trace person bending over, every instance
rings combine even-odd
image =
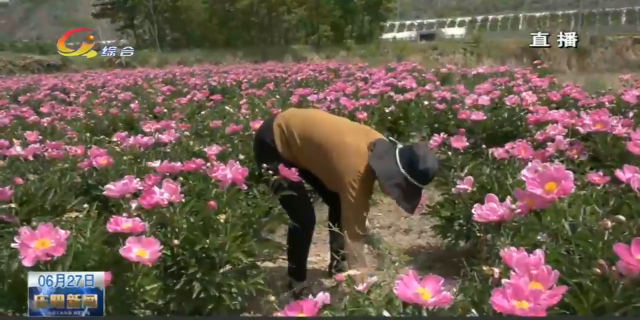
[[[372,128],[320,110],[291,108],[265,121],[257,131],[254,142],[254,156],[259,167],[277,172],[280,165],[298,170],[299,176],[313,188],[327,205],[329,209],[328,215],[330,251],[329,277],[344,271],[348,268],[364,270],[368,267],[364,254],[364,245],[368,234],[366,223],[374,185],[377,180],[381,190],[393,199],[407,213],[413,214],[420,203],[423,188],[433,180],[438,166],[436,156],[425,141],[404,146],[384,136]],[[271,185],[273,191],[279,195],[279,201],[290,220],[287,238],[287,247],[289,290],[293,290],[293,297],[297,299],[306,294],[307,262],[316,221],[314,208],[303,182],[280,181]]]

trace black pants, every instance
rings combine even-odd
[[[273,127],[275,116],[263,122],[263,123],[256,133],[254,144],[254,155],[259,168],[263,169],[264,165],[275,174],[278,175],[278,166],[282,164],[289,168],[297,168],[301,178],[312,187],[329,207],[329,213],[330,257],[329,273],[343,272],[345,259],[344,252],[344,239],[341,223],[341,208],[339,194],[329,190],[321,180],[313,174],[303,168],[299,168],[281,157],[276,146]],[[287,242],[288,273],[290,278],[297,281],[305,281],[307,276],[307,262],[314,231],[316,219],[314,207],[303,182],[284,181],[279,179],[272,185],[272,189],[279,197],[279,202],[289,217],[291,222],[288,229]],[[285,191],[286,195],[279,195]]]

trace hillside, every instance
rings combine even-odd
[[[9,6],[0,7],[0,40],[32,40],[55,41],[65,32],[72,28],[85,27],[96,29],[101,39],[112,39],[117,36],[113,28],[108,22],[95,20],[90,15],[93,10],[92,0],[10,0]]]

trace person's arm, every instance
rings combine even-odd
[[[341,200],[342,210],[342,223],[345,235],[345,243],[347,254],[347,261],[349,265],[349,268],[367,268],[367,262],[364,253],[364,247],[368,233],[366,222],[369,209],[368,198],[366,201],[361,197],[358,199],[349,199]]]
[[[356,269],[361,272],[362,278],[358,277],[359,282],[366,281],[369,266],[365,254],[365,246],[369,235],[367,225],[367,218],[369,213],[370,207],[369,203],[373,193],[374,177],[370,177],[366,175],[357,182],[358,187],[352,192],[341,196],[342,217],[341,218],[345,239],[345,248],[349,269]]]

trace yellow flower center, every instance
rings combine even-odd
[[[423,288],[419,288],[418,287],[417,292],[421,297],[423,300],[428,301],[426,300],[431,300],[433,297],[432,293],[427,289]]]
[[[598,129],[604,129],[605,127],[606,126],[602,123],[599,123],[595,125],[595,128]]]
[[[98,160],[98,162],[100,165],[104,165],[107,164],[107,160],[105,159],[102,159]]]
[[[545,288],[540,282],[534,281],[530,283],[529,288],[533,290],[538,290],[545,291]]]
[[[135,251],[135,255],[142,258],[149,258],[149,251],[144,249],[136,249]]]
[[[122,225],[123,229],[126,229],[127,230],[132,228],[132,223],[125,223]]]
[[[50,248],[53,244],[51,240],[46,238],[44,238],[37,240],[34,244],[34,249],[38,250],[42,250]]]
[[[535,206],[535,202],[530,198],[525,199],[524,201],[528,206],[533,207]]]
[[[308,316],[304,313],[300,313],[299,312],[298,317],[306,317]]]
[[[556,191],[557,191],[558,187],[559,187],[557,183],[552,181],[551,182],[547,182],[544,186],[544,190],[548,193],[552,193]]]
[[[520,300],[513,302],[513,304],[516,308],[521,309],[529,309],[530,307],[530,303],[526,301]]]
[[[637,254],[635,258],[638,260],[640,260],[640,253],[638,256]]]

